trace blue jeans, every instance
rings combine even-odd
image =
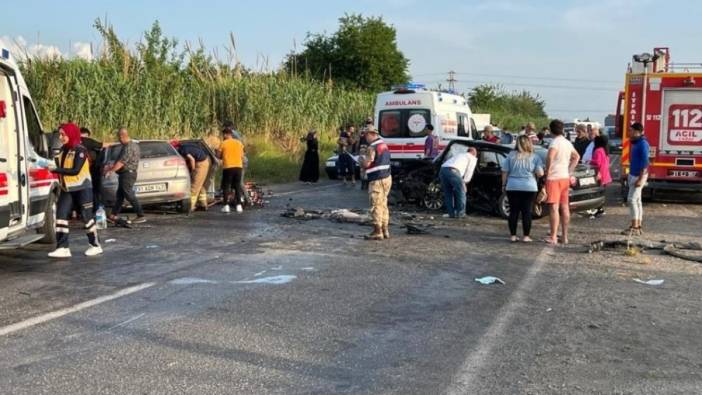
[[[446,167],[442,167],[439,174],[441,183],[445,206],[450,217],[455,218],[465,216],[466,204],[465,184],[462,177],[457,170]]]

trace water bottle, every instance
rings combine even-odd
[[[107,224],[106,213],[104,208],[101,204],[96,212],[96,218],[97,228],[101,230],[106,229],[107,229]]]

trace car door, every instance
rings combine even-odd
[[[505,158],[503,153],[484,148],[478,151],[478,163],[472,180],[470,186],[471,194],[490,201],[496,201],[499,197],[501,193],[501,189],[502,164]]]

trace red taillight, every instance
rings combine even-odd
[[[43,168],[34,168],[30,169],[30,177],[33,181],[44,180],[48,180],[56,178],[56,176],[47,169]]]
[[[7,107],[6,103],[4,100],[0,100],[0,118],[6,118],[7,116],[7,110],[6,112]]]
[[[8,181],[7,174],[5,173],[0,173],[0,196],[3,196],[8,194]]]
[[[164,162],[164,166],[168,167],[173,166],[185,165],[185,161],[181,158],[171,158],[173,159],[169,159]]]

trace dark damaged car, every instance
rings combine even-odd
[[[509,205],[508,200],[502,190],[501,165],[513,148],[508,146],[473,140],[453,140],[433,162],[417,162],[395,170],[393,184],[394,191],[393,197],[396,202],[404,202],[415,203],[427,209],[438,210],[443,208],[443,197],[438,176],[441,164],[458,152],[466,152],[470,146],[478,150],[478,161],[473,178],[467,186],[469,209],[491,212],[506,218],[509,214]],[[605,205],[605,190],[597,182],[595,169],[587,165],[579,164],[575,171],[576,184],[570,190],[570,206],[572,213],[598,209]],[[544,204],[536,203],[533,212],[538,217],[545,215]],[[541,147],[535,147],[535,151],[545,163],[547,150]],[[539,187],[543,188],[543,180],[539,180]]]

